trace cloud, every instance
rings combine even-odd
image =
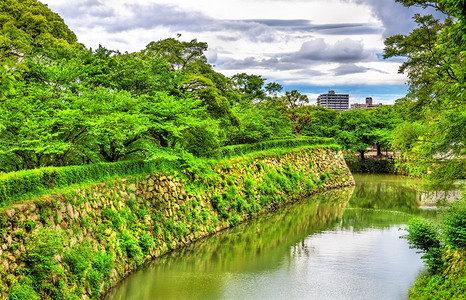
[[[57,10],[63,18],[72,22],[77,21],[82,23],[83,26],[87,23],[82,21],[90,18],[95,18],[96,20],[104,18],[111,18],[116,16],[115,10],[111,7],[107,6],[99,0],[86,0],[84,1],[78,1],[70,5],[67,3],[57,6]]]
[[[379,57],[383,50],[383,38],[398,33],[408,34],[415,26],[411,16],[416,12],[421,12],[420,8],[409,9],[392,0],[269,0],[265,2],[257,0],[220,1],[201,0],[195,3],[185,0],[129,0],[85,0],[72,2],[63,0],[41,0],[50,4],[53,10],[58,12],[78,35],[78,39],[89,47],[95,47],[99,44],[122,51],[140,51],[149,41],[172,37],[181,32],[183,41],[195,38],[210,45],[206,54],[209,63],[215,65],[215,70],[229,75],[239,72],[259,74],[283,84],[301,83],[306,84],[348,84],[358,82],[371,85],[379,83],[401,85],[406,78],[397,73],[399,59],[383,60]]]
[[[162,27],[168,28],[173,31],[182,31],[196,33],[206,32],[233,33],[240,34],[242,39],[247,39],[253,42],[273,43],[277,37],[276,30],[262,23],[256,22],[237,20],[219,20],[208,16],[199,11],[194,11],[184,10],[175,5],[154,3],[144,4],[133,3],[124,5],[125,9],[125,13],[116,14],[114,10],[105,6],[98,0],[87,0],[85,2],[71,6],[60,6],[58,10],[76,25],[79,22],[80,31],[84,31],[83,28],[89,29],[98,27],[110,34],[118,34],[138,30],[153,30]],[[224,39],[235,39],[235,37],[224,36]]]
[[[350,39],[344,39],[332,44],[328,44],[324,39],[320,38],[304,42],[300,49],[293,53],[277,54],[272,54],[267,58],[260,59],[253,57],[249,57],[242,59],[237,59],[229,58],[217,61],[216,66],[225,69],[233,69],[262,68],[279,71],[295,70],[298,72],[302,70],[306,70],[314,65],[325,63],[352,63],[366,61],[372,57],[371,53],[365,50],[361,41],[357,41]],[[351,69],[343,67],[335,70],[335,74],[341,74],[344,72],[348,73]],[[361,72],[362,68],[356,69],[357,66],[353,64],[352,70]],[[362,71],[371,70],[367,68]],[[373,58],[376,59],[375,54]]]
[[[244,20],[244,21],[257,23],[266,25],[280,31],[307,32],[311,32],[336,35],[355,35],[376,34],[380,34],[382,30],[379,25],[370,23],[347,23],[325,24],[312,24],[311,21],[303,19],[286,20],[276,19],[253,19],[249,20]]]
[[[357,64],[343,64],[331,70],[330,71],[336,76],[340,76],[352,74],[363,73],[370,71],[373,71],[385,74],[387,74],[388,73],[374,68],[370,68],[356,65]]]
[[[386,37],[397,34],[407,34],[417,27],[412,18],[415,13],[426,14],[432,14],[438,18],[444,18],[443,14],[431,8],[423,9],[419,7],[406,7],[399,3],[392,0],[344,0],[344,1],[367,5],[370,7],[373,15],[382,22],[384,30],[382,35]]]
[[[120,17],[120,18],[112,20],[103,20],[99,25],[104,26],[107,32],[112,33],[117,33],[129,31],[137,29],[153,29],[160,26],[168,27],[176,29],[186,29],[190,31],[204,31],[213,24],[213,19],[199,12],[184,11],[172,5],[152,3],[153,4],[125,4],[128,14]]]
[[[294,61],[298,62],[313,61],[338,62],[353,62],[366,60],[371,56],[369,52],[365,50],[361,41],[356,41],[348,38],[343,40],[338,41],[334,44],[328,44],[324,39],[320,38],[303,43],[299,51],[285,59],[288,61]]]

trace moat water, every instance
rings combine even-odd
[[[435,217],[436,209],[429,209],[435,201],[428,201],[428,197],[446,196],[451,198],[451,194],[430,194],[420,191],[418,182],[404,177],[379,175],[355,175],[356,187],[330,191],[313,196],[268,215],[222,232],[155,260],[131,275],[107,295],[107,299],[251,299],[406,299],[410,288],[424,267],[419,254],[408,246],[407,241],[399,237],[407,233],[403,229],[412,216]]]

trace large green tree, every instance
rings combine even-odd
[[[364,160],[364,156],[366,149],[374,143],[374,134],[373,119],[370,113],[370,110],[351,110],[340,113],[336,121],[336,133],[335,137],[339,143],[345,149],[350,150],[355,152],[359,152],[361,159]]]
[[[67,26],[59,15],[51,11],[47,6],[36,0],[3,0],[0,4],[0,55],[4,58],[10,56],[21,56],[36,51],[41,48],[59,47],[70,45],[76,43],[77,39],[75,35]]]
[[[313,115],[314,121],[307,124],[306,125],[303,130],[303,134],[309,136],[334,137],[336,129],[335,125],[338,114],[339,113],[335,110],[330,109],[319,106],[314,105],[308,107],[309,112]]]
[[[412,156],[412,164],[425,164],[432,172],[432,178],[443,180],[461,177],[465,177],[466,137],[466,78],[466,57],[465,46],[466,38],[464,1],[453,1],[445,0],[435,1],[407,0],[398,0],[405,5],[432,6],[445,13],[444,21],[434,19],[431,15],[415,15],[414,19],[419,26],[408,35],[396,35],[386,39],[385,57],[405,57],[405,61],[401,66],[399,71],[406,74],[409,79],[409,93],[402,101],[411,113],[412,121],[416,121],[419,126],[410,128],[416,129],[423,128],[410,133],[398,131],[395,141],[395,147],[405,146],[405,154]],[[411,126],[403,125],[407,130]]]
[[[311,112],[308,105],[309,101],[308,96],[300,94],[296,89],[291,91],[286,91],[284,96],[279,98],[281,108],[284,114],[289,120],[296,136],[299,138],[303,129],[310,123],[316,120],[315,116]]]
[[[198,61],[207,62],[207,59],[204,54],[208,47],[207,43],[203,42],[199,42],[195,39],[188,41],[180,41],[177,39],[170,38],[149,43],[144,51],[146,55],[164,58],[166,60],[171,64],[173,69],[183,69],[191,63]]]
[[[26,69],[24,62],[25,58],[36,53],[43,53],[55,49],[74,46],[80,47],[77,43],[77,39],[74,33],[69,29],[60,16],[50,10],[47,6],[36,0],[5,0],[0,2],[0,98],[9,93],[12,88],[12,82],[20,77]]]

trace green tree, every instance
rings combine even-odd
[[[385,57],[405,57],[406,61],[401,66],[399,71],[407,74],[409,81],[409,93],[401,102],[420,120],[418,124],[424,128],[417,131],[417,138],[413,138],[416,132],[406,134],[410,141],[403,141],[403,135],[398,135],[397,144],[406,145],[409,150],[409,154],[415,158],[410,163],[430,167],[431,178],[443,181],[465,176],[466,138],[466,131],[460,130],[466,126],[466,90],[465,86],[466,70],[464,44],[466,38],[464,10],[464,1],[433,1],[399,0],[405,5],[432,6],[445,13],[446,17],[444,21],[436,20],[430,15],[425,16],[415,15],[414,19],[419,26],[408,35],[396,35],[386,39]]]
[[[75,46],[79,47],[75,34],[68,28],[61,17],[54,13],[45,5],[35,0],[5,0],[0,3],[0,98],[4,96],[11,91],[13,82],[21,77],[27,68],[24,62],[28,56],[33,56],[37,53],[43,54],[52,49]]]
[[[364,156],[366,149],[374,143],[373,121],[369,110],[350,110],[340,113],[336,121],[337,129],[336,138],[339,143],[346,149],[353,151],[359,152],[361,159],[364,160]]]
[[[244,73],[233,75],[232,79],[235,88],[242,96],[242,101],[247,102],[245,103],[251,102],[255,102],[260,101],[265,99],[266,94],[263,88],[266,79],[265,79],[260,75],[252,75]]]
[[[381,148],[390,149],[392,144],[393,138],[393,132],[396,127],[404,121],[404,119],[399,109],[400,105],[396,104],[395,105],[383,106],[373,108],[368,112],[371,114],[372,124],[373,143],[377,146],[377,154],[378,156],[382,155]]]
[[[279,92],[283,89],[282,85],[279,84],[275,82],[269,82],[265,87],[265,91],[270,95],[268,96],[272,96],[276,97]]]
[[[303,134],[308,136],[335,137],[335,132],[336,120],[339,113],[335,110],[325,108],[321,106],[309,106],[308,109],[313,116],[315,118],[313,122],[308,123],[303,130]]]
[[[187,42],[183,42],[173,38],[169,38],[158,41],[149,43],[143,53],[149,56],[163,58],[171,64],[173,69],[182,69],[191,63],[198,61],[207,62],[207,59],[204,54],[208,47],[207,43],[203,42],[198,42],[196,38]]]
[[[309,100],[307,96],[300,94],[297,90],[293,90],[290,92],[286,91],[284,96],[279,99],[281,103],[281,108],[284,114],[289,120],[296,136],[299,138],[303,129],[304,129],[306,125],[312,122],[317,119],[312,115],[308,106]]]
[[[77,39],[74,33],[69,29],[60,16],[50,10],[47,6],[36,0],[5,0],[0,3],[0,53],[2,60],[6,57],[16,56],[20,57],[26,54],[37,51],[41,48],[60,47],[71,45],[76,43]]]

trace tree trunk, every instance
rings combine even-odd
[[[296,130],[295,131],[296,137],[299,138],[300,138],[300,131]]]
[[[365,151],[366,150],[358,150],[359,154],[360,152],[360,157],[363,162],[365,159],[364,155]]]
[[[381,145],[380,144],[376,144],[377,148],[377,156],[381,156],[382,154],[381,149]]]

